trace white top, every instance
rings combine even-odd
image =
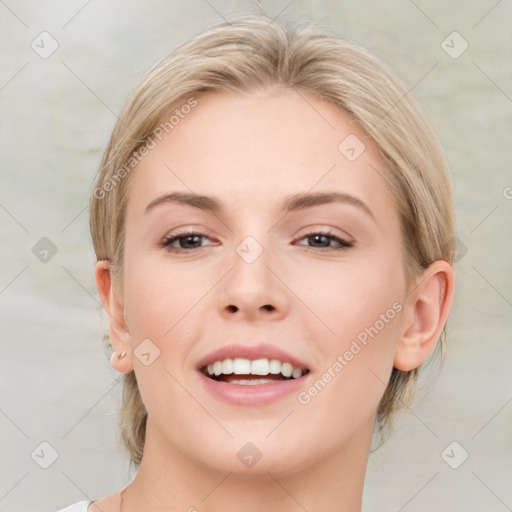
[[[90,500],[84,500],[69,506],[65,508],[58,511],[56,512],[88,512],[88,506],[93,502]]]

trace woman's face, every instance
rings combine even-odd
[[[402,306],[406,298],[399,218],[383,176],[387,172],[376,148],[356,124],[333,106],[308,93],[280,88],[247,95],[212,92],[196,97],[198,103],[140,163],[131,178],[126,219],[123,304],[139,388],[148,413],[148,441],[162,453],[181,454],[193,462],[223,471],[268,472],[283,476],[369,443],[377,407],[392,369],[397,341],[403,329]]]

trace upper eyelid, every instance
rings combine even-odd
[[[170,243],[171,241],[175,241],[181,238],[185,238],[189,236],[199,236],[203,238],[207,238],[211,240],[215,238],[202,231],[198,231],[193,229],[188,230],[180,231],[166,235],[162,238],[160,244],[164,245]]]
[[[321,234],[325,236],[329,236],[341,238],[353,238],[346,233],[344,235],[343,233],[339,234],[332,230],[332,228],[313,228],[304,233],[303,233],[295,237],[295,239],[298,239],[315,234]],[[212,239],[214,237],[203,231],[201,231],[191,228],[192,229],[187,229],[166,235],[163,238],[164,240],[183,237],[194,235]]]
[[[348,235],[338,234],[333,231],[332,228],[312,228],[304,233],[297,236],[293,239],[293,243],[315,235],[321,235],[329,238],[336,239],[349,245],[354,245],[354,241],[352,237]],[[167,235],[161,240],[161,245],[166,246],[182,238],[186,238],[188,236],[198,236],[203,238],[207,238],[213,242],[213,237],[202,231],[201,231],[192,228]],[[175,248],[184,251],[190,251],[190,249]],[[198,249],[204,246],[201,246],[193,249]]]
[[[343,247],[347,248],[355,246],[355,240],[351,237],[346,237],[342,235],[338,235],[331,231],[314,230],[303,234],[295,238],[294,241],[295,242],[302,240],[306,238],[315,236],[316,235],[324,236],[330,238],[338,243]],[[336,249],[334,246],[332,249]],[[306,246],[310,248],[312,247]]]

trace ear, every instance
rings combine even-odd
[[[100,297],[109,319],[109,330],[110,340],[114,350],[111,358],[112,366],[121,373],[127,373],[133,370],[133,358],[130,341],[130,333],[125,323],[124,314],[124,304],[116,294],[113,288],[109,261],[104,260],[96,262],[95,271],[95,278]]]
[[[400,338],[395,354],[394,367],[403,371],[410,371],[420,366],[434,349],[439,339],[447,319],[451,307],[454,290],[454,272],[451,264],[443,260],[438,260],[431,264],[418,279],[415,287],[409,294],[407,298],[403,317],[404,321]]]

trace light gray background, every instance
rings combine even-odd
[[[74,0],[68,2],[0,0],[2,51],[0,64],[1,149],[0,220],[1,393],[0,402],[1,453],[0,511],[50,511],[87,497],[97,498],[124,486],[132,477],[116,446],[114,427],[120,389],[100,342],[106,326],[93,279],[94,260],[87,224],[87,196],[103,150],[124,99],[146,71],[178,43],[221,17],[257,8],[254,2],[211,0],[170,1]],[[511,469],[512,380],[511,376],[512,236],[512,105],[512,4],[511,0],[451,1],[434,0],[358,1],[285,1],[261,2],[267,9],[288,19],[316,19],[381,55],[408,84],[428,115],[445,148],[454,178],[459,239],[468,251],[457,264],[457,295],[450,322],[447,361],[438,378],[434,364],[426,379],[427,397],[398,423],[397,433],[370,458],[364,500],[366,512],[499,511],[512,510]],[[44,60],[31,47],[31,42],[45,30],[60,44],[54,54]],[[41,469],[30,455],[45,440],[60,455],[48,469]],[[440,45],[455,30],[470,46],[459,58],[451,58]],[[46,264],[36,258],[31,249],[45,235],[59,250]],[[457,469],[453,470],[440,455],[453,440],[460,444],[447,451],[453,465],[466,450],[470,457]],[[50,450],[38,448],[39,462],[48,461]],[[464,42],[452,37],[446,41],[457,51]]]

